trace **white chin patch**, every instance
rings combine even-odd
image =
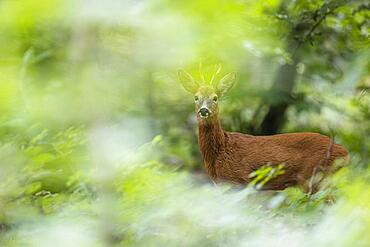
[[[209,113],[208,113],[204,116],[200,114],[198,115],[202,118],[208,118],[209,117]]]

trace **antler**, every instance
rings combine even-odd
[[[211,78],[210,83],[212,86],[215,77],[221,72],[222,66],[221,64],[216,64],[215,67],[215,71]]]
[[[202,81],[201,82],[203,85],[205,82],[205,80],[204,75],[202,71],[202,63],[200,60],[199,65],[199,73]]]

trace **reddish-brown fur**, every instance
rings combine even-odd
[[[213,118],[206,121],[199,119],[199,141],[200,149],[204,159],[206,170],[211,179],[217,182],[222,181],[227,181],[238,184],[248,184],[251,180],[250,173],[267,164],[272,165],[284,164],[284,174],[280,175],[273,179],[265,185],[264,189],[281,190],[291,186],[299,186],[307,192],[312,189],[309,185],[310,178],[317,172],[322,172],[326,174],[333,172],[332,165],[335,159],[342,158],[348,161],[348,152],[343,146],[333,143],[329,137],[316,133],[297,133],[281,134],[269,136],[255,136],[232,132],[227,132],[222,129],[218,115]]]
[[[343,146],[336,144],[329,137],[316,133],[293,133],[268,136],[255,136],[232,132],[227,132],[222,129],[219,117],[218,98],[223,97],[235,82],[235,73],[226,74],[218,83],[212,82],[221,69],[217,68],[209,83],[198,82],[188,73],[184,71],[179,71],[179,80],[186,90],[194,94],[195,108],[198,120],[200,150],[203,156],[206,170],[212,180],[216,182],[225,181],[245,185],[251,181],[250,174],[265,165],[283,165],[284,173],[275,177],[265,184],[264,189],[280,190],[290,186],[299,186],[307,192],[312,193],[317,190],[319,183],[312,178],[318,174],[327,175],[337,170],[341,166],[335,166],[334,161],[339,158],[343,159],[341,165],[348,163],[348,152]]]

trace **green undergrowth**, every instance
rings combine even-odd
[[[70,128],[54,134],[45,130],[21,145],[14,143],[2,145],[0,151],[3,158],[2,165],[0,204],[1,246],[46,246],[60,238],[64,244],[79,243],[79,246],[197,246],[242,246],[245,242],[255,246],[266,242],[266,246],[274,246],[273,243],[291,243],[298,246],[324,246],[332,241],[335,236],[341,238],[340,246],[365,246],[370,240],[366,233],[370,230],[370,196],[369,171],[344,168],[329,180],[333,186],[328,186],[315,194],[308,196],[296,188],[290,188],[280,192],[257,192],[250,186],[243,189],[236,189],[227,185],[216,185],[197,181],[187,172],[172,168],[154,159],[152,153],[160,143],[158,137],[136,150],[136,157],[124,161],[118,160],[109,168],[114,169],[113,173],[103,174],[108,165],[101,166],[94,161],[87,144],[86,131],[82,128]],[[265,167],[256,173],[256,180],[265,182],[264,178],[273,177],[270,169]],[[63,163],[63,170],[55,164]]]

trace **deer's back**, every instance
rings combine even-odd
[[[281,189],[302,183],[311,177],[313,172],[317,169],[324,172],[328,172],[334,160],[341,157],[347,158],[348,154],[347,150],[340,145],[334,143],[329,137],[316,133],[297,133],[281,134],[269,136],[256,136],[246,135],[238,133],[228,132],[226,134],[227,138],[226,143],[216,160],[216,172],[219,179],[223,179],[234,182],[244,184],[250,181],[249,174],[264,165],[273,165],[284,164],[284,174],[276,178],[269,183],[272,189]]]

